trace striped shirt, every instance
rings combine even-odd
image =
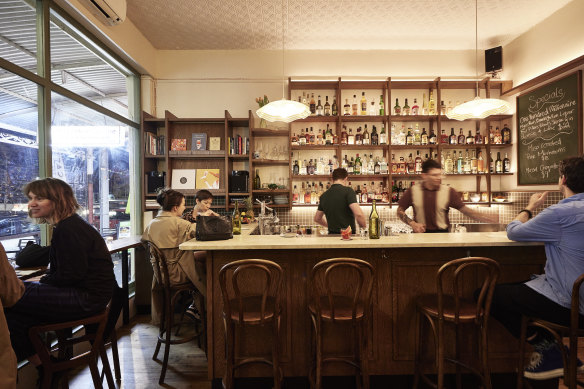
[[[402,209],[407,210],[410,206],[414,206],[414,219],[417,223],[426,224],[426,231],[448,230],[450,226],[450,222],[448,216],[449,208],[461,209],[464,205],[460,196],[454,189],[446,185],[442,185],[436,190],[429,189],[422,183],[411,187],[401,196],[398,204]]]

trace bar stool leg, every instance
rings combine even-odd
[[[523,385],[523,379],[525,364],[525,347],[526,339],[527,323],[527,319],[524,315],[522,318],[521,329],[519,343],[519,350],[518,367],[516,389],[522,389]]]
[[[444,389],[444,343],[444,321],[438,318],[438,330],[437,335],[435,340],[437,349],[436,357],[437,367],[437,389]]]
[[[363,379],[363,387],[367,389],[370,387],[370,380],[368,366],[368,339],[365,335],[367,326],[366,325],[366,321],[364,321],[360,327],[360,333],[361,337],[360,346],[361,371]]]
[[[491,389],[492,387],[490,372],[488,356],[488,327],[486,322],[480,327],[481,343],[481,350],[480,350],[483,380],[483,385],[485,389]]]
[[[322,369],[322,344],[321,323],[320,318],[316,318],[315,332],[316,340],[316,385],[315,383],[316,389],[321,389]]]
[[[460,350],[460,346],[462,343],[462,335],[460,329],[460,324],[455,324],[456,339],[455,350],[455,355],[456,361],[461,361],[460,356],[461,354]],[[457,389],[462,389],[461,370],[461,366],[457,363],[455,364],[456,380],[456,385]]]
[[[273,328],[273,335],[272,360],[274,380],[274,389],[280,389],[281,385],[280,369],[279,362],[279,337],[280,317],[275,318],[272,324]]]
[[[421,370],[421,357],[422,349],[421,344],[422,330],[422,325],[421,314],[419,310],[416,310],[415,321],[415,339],[414,348],[415,352],[414,365],[414,370],[413,389],[417,389],[419,383]]]
[[[235,347],[235,333],[234,324],[230,320],[224,319],[224,323],[226,334],[225,338],[226,340],[226,367],[224,379],[224,383],[225,389],[232,389],[234,384],[234,363],[235,357],[234,353]]]
[[[361,343],[361,336],[358,325],[354,322],[352,323],[353,343],[353,363],[357,366],[361,366],[360,363],[361,359],[359,354],[361,349],[360,345]],[[362,373],[363,373],[360,367],[359,368],[355,367],[356,375],[355,373],[356,389],[362,389],[362,380],[363,378]]]

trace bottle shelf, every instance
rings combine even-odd
[[[391,145],[391,149],[394,150],[405,150],[412,149],[416,150],[416,149],[420,150],[424,150],[433,149],[431,150],[437,149],[438,145],[434,144],[429,144],[427,145]]]
[[[391,175],[392,179],[396,179],[407,178],[417,178],[421,179],[423,175],[419,174],[407,174],[409,173],[403,174],[396,173]]]
[[[386,174],[349,174],[348,177],[349,180],[354,179],[381,179],[386,178],[390,175]]]
[[[435,121],[438,119],[438,115],[391,115],[390,117],[392,122],[403,122],[424,121]]]
[[[229,155],[228,157],[235,160],[245,160],[249,159],[249,154],[231,154],[233,155]]]
[[[369,149],[374,150],[380,150],[387,149],[388,145],[342,145],[339,147],[343,150],[365,150]]]
[[[498,149],[505,148],[513,146],[512,142],[507,144],[490,144],[490,148],[493,149]]]
[[[307,179],[305,180],[314,179],[327,179],[332,180],[332,179],[331,175],[291,175],[291,178],[297,180],[302,180]]]
[[[194,196],[198,190],[196,189],[175,189],[180,192],[186,196]],[[210,191],[213,196],[225,196],[227,192],[223,189],[209,189],[209,193]]]
[[[260,159],[255,159],[251,162],[255,165],[289,165],[289,160],[278,160]]]
[[[251,131],[254,137],[260,137],[281,136],[288,136],[289,134],[289,130],[285,129],[286,130],[278,129],[256,128],[252,128]]]
[[[326,146],[320,145],[304,145],[302,146],[291,146],[290,149],[293,150],[303,150],[307,151],[316,150],[336,150],[338,146],[339,145],[330,145]]]
[[[253,189],[252,192],[254,194],[265,194],[269,195],[274,194],[287,194],[290,192],[289,189]]]
[[[227,194],[231,197],[242,196],[249,196],[250,194],[250,192],[231,192]]]
[[[341,121],[342,122],[383,122],[387,120],[387,116],[383,115],[384,116],[378,115],[342,115],[341,117],[340,115]]]
[[[330,122],[328,123],[336,122],[338,118],[338,116],[309,116],[309,117],[302,119],[298,119],[294,121],[294,123],[315,122]]]
[[[482,144],[441,144],[438,146],[442,149],[482,149],[486,148],[486,145]]]
[[[206,153],[196,154],[173,154],[169,155],[169,158],[174,159],[224,159],[225,157],[225,152],[221,153],[223,154],[210,154]],[[229,157],[234,157],[230,155]]]
[[[163,155],[165,154],[161,155],[146,154],[145,153],[144,158],[157,159],[163,159],[167,156]]]

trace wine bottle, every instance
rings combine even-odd
[[[372,239],[378,239],[380,238],[379,229],[380,220],[376,208],[376,201],[377,200],[373,199],[372,204],[372,209],[369,218],[369,238]]]
[[[234,235],[240,235],[241,233],[241,218],[239,210],[239,202],[235,201],[235,208],[232,217],[233,236]]]

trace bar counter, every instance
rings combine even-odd
[[[372,297],[373,303],[371,326],[369,333],[370,351],[369,359],[370,375],[412,374],[413,370],[415,322],[415,297],[421,294],[435,293],[435,274],[441,265],[452,259],[469,256],[484,256],[497,260],[502,268],[499,282],[516,282],[528,279],[531,274],[542,273],[545,260],[543,243],[523,243],[510,241],[504,232],[444,233],[440,234],[405,234],[373,240],[363,240],[357,237],[344,242],[339,236],[286,237],[249,235],[254,226],[250,225],[231,240],[206,242],[191,240],[180,245],[182,250],[207,250],[207,310],[209,378],[222,378],[225,366],[221,292],[218,280],[219,269],[225,264],[236,259],[259,258],[275,261],[284,268],[281,338],[282,368],[285,376],[308,376],[311,360],[311,324],[307,308],[310,298],[309,276],[312,267],[320,260],[336,257],[351,257],[363,259],[374,265],[376,276]],[[497,321],[491,319],[489,350],[492,372],[511,372],[515,369],[518,344]],[[270,347],[265,334],[250,332],[243,337],[238,345],[239,353],[269,353]],[[347,328],[335,332],[329,331],[325,337],[324,349],[344,355],[350,350]],[[237,373],[242,376],[271,376],[270,368],[261,366],[250,367]],[[351,369],[333,364],[324,368],[324,375],[353,375]],[[462,352],[469,358],[476,353],[475,334],[467,334],[463,343],[469,346]],[[475,274],[466,280],[468,294],[473,292],[479,285]],[[433,344],[429,331],[425,337],[432,358]],[[452,337],[453,333],[447,332],[447,336]]]

